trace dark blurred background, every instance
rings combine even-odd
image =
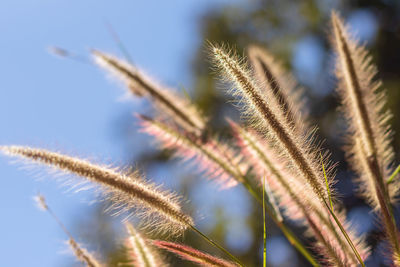
[[[224,93],[216,76],[212,73],[205,46],[205,41],[226,44],[243,54],[249,44],[257,43],[265,47],[284,63],[285,67],[292,72],[305,89],[311,122],[319,126],[319,134],[332,153],[333,160],[339,163],[337,173],[337,190],[347,211],[348,219],[353,222],[357,231],[365,235],[374,252],[367,262],[368,266],[385,266],[382,256],[386,248],[380,239],[382,235],[375,217],[365,202],[354,194],[353,174],[349,171],[341,148],[343,143],[344,123],[337,111],[338,98],[334,91],[335,81],[333,74],[333,56],[328,41],[330,12],[336,8],[371,52],[388,95],[388,106],[395,116],[392,121],[397,164],[399,163],[400,134],[400,50],[400,2],[395,0],[367,1],[327,1],[249,0],[223,4],[205,9],[190,18],[200,25],[200,40],[189,57],[192,75],[184,89],[211,119],[211,125],[222,134],[226,134],[227,126],[224,117],[229,116],[239,120],[239,114],[232,105],[226,102],[231,98]],[[137,133],[138,125],[134,123],[132,112],[139,108],[123,109],[120,116],[113,119],[113,136],[132,164],[141,168],[150,177],[181,193],[189,200],[188,209],[193,214],[200,229],[230,250],[249,266],[262,266],[262,210],[240,186],[227,191],[219,191],[210,182],[190,168],[183,168],[180,162],[172,158],[169,151],[160,151],[150,143],[152,139]],[[97,205],[82,216],[71,219],[75,234],[86,244],[93,244],[99,254],[108,255],[113,265],[124,257],[120,242],[122,226],[119,220],[103,214],[103,205]],[[287,241],[270,220],[267,226],[267,257],[269,266],[308,266],[307,262]],[[189,231],[179,240],[192,246],[219,255],[216,250]],[[174,266],[193,266],[168,254]],[[294,223],[288,223],[300,237],[303,230]],[[139,112],[151,110],[144,104],[140,104]],[[141,50],[142,57],[152,51]],[[179,81],[172,81],[181,90]]]

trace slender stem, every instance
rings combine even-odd
[[[295,235],[292,231],[283,224],[281,220],[279,220],[275,214],[265,207],[264,210],[268,215],[280,229],[287,239],[291,245],[293,245],[305,258],[312,266],[316,267],[320,266],[307,249]],[[201,236],[208,242],[222,251],[226,254],[232,259],[240,265],[243,266],[243,264],[235,257],[225,249],[221,246],[210,239],[196,228],[194,226],[190,226],[193,230]],[[242,183],[246,188],[251,195],[262,205],[262,199],[255,191],[250,184],[246,178]]]
[[[271,216],[271,215],[268,211],[268,209],[266,210],[269,216],[273,219],[275,223],[280,229],[283,233],[290,243],[292,245],[308,260],[311,265],[315,267],[319,267],[320,266],[310,253],[301,242],[294,234],[294,233],[281,222],[277,220],[276,219],[276,218]]]
[[[394,180],[394,179],[396,176],[400,171],[400,164],[396,169],[391,175],[387,181],[386,182],[387,184],[391,184]]]
[[[263,194],[262,198],[263,202],[263,267],[266,267],[266,231],[265,214],[265,175],[263,178]]]
[[[47,211],[53,218],[65,233],[70,239],[73,239],[72,235],[61,221],[55,214],[51,209],[50,207],[46,206]]]
[[[362,267],[365,267],[365,265],[360,255],[346,231],[339,220],[331,209],[329,205],[325,200],[324,203],[326,207],[327,208],[334,219],[336,223],[340,229],[347,241],[351,247],[358,260]]]
[[[307,249],[295,235],[291,230],[284,225],[282,221],[278,219],[276,215],[269,209],[266,206],[264,210],[267,214],[274,222],[280,229],[290,243],[292,245],[304,256],[306,260],[308,260],[311,265],[316,267],[320,266],[311,254]],[[247,178],[246,178],[244,182],[241,183],[246,187],[246,188],[251,195],[262,205],[262,200],[260,196],[255,191],[250,184]]]
[[[133,60],[125,46],[121,40],[119,36],[109,21],[105,20],[105,25],[107,29],[117,45],[120,50],[123,54],[127,61],[133,65]]]
[[[334,210],[333,206],[333,202],[332,201],[330,189],[328,179],[326,173],[325,167],[323,162],[323,158],[321,152],[320,153],[321,163],[323,171],[323,173],[325,180],[327,192],[331,208],[332,212]]]
[[[381,213],[383,217],[387,235],[396,253],[399,254],[400,252],[400,247],[398,237],[398,232],[396,224],[390,202],[390,199],[387,188],[387,184],[385,184],[382,176],[380,171],[378,161],[376,155],[368,157],[368,166],[371,170],[373,174],[376,178],[374,180],[375,185],[376,189],[376,193],[381,209]]]
[[[223,252],[227,255],[233,260],[241,266],[244,266],[244,264],[223,247],[214,241],[209,238],[194,226],[192,225],[190,225],[190,228],[198,234],[204,239],[211,244]]]
[[[269,209],[265,207],[265,211],[268,215],[280,229],[290,243],[292,245],[308,260],[311,265],[315,267],[320,266],[311,254],[307,249],[295,235],[291,230],[284,225],[282,221],[278,219],[276,215]],[[260,196],[255,191],[250,184],[247,178],[245,177],[244,181],[242,183],[246,188],[251,195],[262,205],[262,200]]]

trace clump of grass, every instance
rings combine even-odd
[[[302,89],[298,87],[292,75],[284,70],[267,50],[251,45],[248,50],[249,62],[222,46],[210,45],[209,52],[223,79],[233,84],[229,91],[240,101],[245,126],[228,120],[233,137],[229,142],[208,133],[207,120],[193,103],[154,82],[133,65],[118,58],[97,50],[92,51],[95,62],[121,80],[134,96],[148,98],[154,105],[154,117],[137,115],[141,122],[141,130],[155,137],[162,148],[173,149],[176,156],[186,161],[192,161],[204,176],[213,179],[225,190],[237,185],[244,186],[259,203],[263,210],[264,228],[264,243],[263,264],[266,265],[266,237],[265,214],[269,216],[296,249],[314,266],[326,265],[335,266],[363,266],[371,250],[365,243],[363,236],[355,233],[347,220],[341,203],[335,196],[334,182],[335,166],[329,159],[330,152],[323,149],[316,135],[316,127],[310,127],[303,104]],[[359,177],[360,192],[382,218],[386,241],[391,245],[390,259],[396,266],[400,261],[400,249],[397,229],[392,207],[400,187],[400,182],[396,177],[400,171],[400,167],[393,171],[393,150],[390,144],[391,133],[387,122],[391,115],[384,110],[385,95],[377,90],[381,84],[374,79],[376,71],[367,52],[349,33],[345,25],[336,13],[332,13],[332,43],[338,56],[336,73],[339,81],[338,90],[342,98],[342,105],[349,127],[346,151],[348,159]],[[243,266],[242,262],[224,248],[195,228],[193,219],[182,211],[183,207],[177,196],[145,181],[138,171],[128,173],[61,154],[41,149],[19,146],[0,146],[0,151],[8,155],[20,157],[80,176],[100,186],[112,206],[122,211],[141,210],[151,222],[150,229],[176,234],[191,229],[230,258],[232,262],[200,251],[183,244],[159,240],[149,241],[130,224],[126,224],[128,235],[127,243],[131,266],[164,266],[168,263],[160,255],[162,250],[170,251],[185,259],[204,266]],[[311,239],[312,253],[287,226],[287,219],[296,220],[306,229],[304,234]],[[71,238],[69,243],[80,260],[91,267],[88,254]],[[43,208],[49,210],[43,199],[38,198]]]

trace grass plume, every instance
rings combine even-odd
[[[313,144],[313,136],[303,137],[299,136],[299,132],[288,124],[286,119],[282,117],[283,112],[281,106],[269,105],[268,99],[261,93],[259,88],[252,78],[251,73],[246,69],[245,64],[238,60],[235,56],[231,56],[221,48],[211,45],[211,52],[217,65],[224,75],[223,77],[229,81],[233,82],[235,86],[234,95],[238,95],[244,102],[244,109],[245,114],[255,114],[253,121],[257,129],[270,139],[280,151],[288,161],[288,165],[293,167],[292,172],[295,170],[300,173],[304,183],[308,183],[316,197],[322,205],[322,209],[326,209],[327,212],[333,213],[326,204],[328,197],[325,187],[323,172],[319,163],[318,149]],[[335,222],[340,229],[348,246],[353,253],[349,258],[338,255],[341,251],[340,244],[331,244],[325,239],[323,234],[318,227],[314,227],[315,223],[312,219],[306,218],[308,222],[312,227],[319,240],[323,245],[329,259],[335,264],[341,266],[345,266],[347,262],[342,260],[350,260],[354,259],[363,265],[363,261],[359,253],[339,219],[333,214]],[[307,215],[306,211],[302,210],[302,214]],[[277,111],[275,108],[281,108]]]
[[[45,196],[38,194],[34,199],[37,203],[40,209],[44,210],[42,211],[47,211],[55,220],[59,225],[61,228],[69,238],[67,242],[72,251],[78,260],[84,264],[88,267],[102,267],[103,265],[90,253],[85,249],[80,246],[75,240],[67,229],[64,225],[50,208],[46,202]]]
[[[197,108],[186,99],[174,93],[170,90],[159,85],[154,81],[146,76],[143,72],[136,68],[132,65],[120,59],[108,54],[93,49],[92,54],[96,63],[118,78],[136,96],[150,98],[158,110],[158,115],[170,119],[185,130],[193,132],[200,135],[204,129],[206,122],[206,120]],[[169,116],[164,116],[166,112]]]
[[[152,244],[159,248],[166,250],[175,254],[186,260],[191,261],[205,267],[207,266],[220,267],[237,267],[238,265],[234,263],[227,261],[205,253],[190,247],[189,246],[176,243],[158,240],[153,240]]]
[[[21,146],[0,146],[0,151],[7,155],[20,157],[55,168],[58,170],[74,174],[100,185],[103,190],[110,198],[115,207],[124,210],[140,209],[145,211],[144,215],[152,218],[152,222],[156,223],[155,217],[159,219],[158,229],[173,234],[182,233],[189,225],[193,225],[193,221],[191,217],[182,212],[181,207],[176,195],[161,190],[155,186],[144,182],[137,171],[127,175],[105,167],[93,164],[85,160],[80,159],[45,150]]]
[[[332,43],[338,56],[336,74],[339,81],[338,90],[341,96],[344,114],[348,122],[348,144],[346,148],[347,157],[358,175],[359,188],[361,193],[376,211],[380,210],[383,220],[383,224],[389,242],[396,253],[400,253],[400,249],[397,229],[392,212],[391,204],[399,187],[398,183],[389,187],[386,182],[392,172],[391,165],[393,161],[393,149],[390,145],[391,135],[387,122],[392,115],[383,109],[386,103],[384,93],[378,91],[381,85],[380,81],[375,80],[376,72],[375,66],[371,64],[371,58],[366,50],[351,35],[339,16],[332,12],[332,24],[333,30]]]
[[[198,136],[183,132],[171,125],[143,116],[139,116],[141,121],[142,131],[154,136],[159,141],[163,148],[174,149],[179,153],[175,153],[177,156],[185,160],[195,159],[197,169],[204,171],[206,176],[214,179],[221,188],[228,188],[234,186],[239,182],[244,182],[244,170],[240,170],[240,158],[238,158],[232,150],[211,138],[205,142]]]
[[[159,255],[152,248],[148,246],[147,240],[143,238],[141,234],[134,228],[132,224],[126,223],[125,225],[129,236],[126,242],[126,245],[128,249],[129,257],[133,266],[138,267],[152,267],[167,266],[167,264],[160,261]]]
[[[242,152],[247,160],[253,162],[257,177],[266,177],[266,181],[270,186],[272,192],[277,198],[277,203],[284,211],[285,215],[293,220],[300,221],[307,229],[308,236],[313,237],[318,241],[313,245],[318,248],[319,253],[326,256],[326,259],[337,265],[348,266],[352,266],[357,265],[357,259],[354,255],[352,250],[346,239],[342,236],[341,231],[334,221],[329,215],[324,206],[318,199],[308,184],[304,183],[295,176],[285,170],[284,165],[284,161],[275,155],[273,150],[259,138],[254,131],[247,130],[231,122],[238,144],[242,148]],[[362,239],[357,237],[351,230],[351,228],[345,221],[343,216],[340,216],[341,221],[345,222],[345,229],[354,241],[358,250],[364,259],[369,255],[368,250]]]
[[[258,46],[252,45],[248,47],[248,58],[253,68],[253,75],[255,80],[263,90],[259,90],[271,101],[275,101],[274,105],[281,106],[276,109],[282,112],[281,116],[285,118],[288,124],[295,129],[299,130],[301,135],[306,122],[303,115],[304,111],[302,94],[302,90],[298,87],[294,78],[291,74],[284,71],[282,64],[275,59],[269,52]]]
[[[259,130],[273,139],[284,154],[286,154],[294,168],[303,175],[305,179],[312,187],[316,195],[323,201],[327,198],[324,183],[319,166],[317,164],[317,157],[313,153],[312,147],[307,145],[307,142],[298,135],[282,116],[283,112],[270,109],[275,105],[269,105],[268,99],[261,93],[259,88],[252,78],[251,74],[246,68],[244,63],[242,64],[235,56],[231,56],[221,48],[215,46],[211,46],[211,52],[214,58],[215,64],[221,69],[224,78],[234,83],[235,89],[231,92],[245,102],[244,109],[244,114],[254,114],[254,123]]]
[[[95,259],[87,250],[83,248],[73,239],[70,239],[67,241],[69,245],[77,259],[83,263],[88,267],[101,267],[102,265],[98,263]]]

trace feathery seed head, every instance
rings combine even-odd
[[[372,60],[365,48],[358,43],[356,39],[352,36],[340,17],[334,11],[332,14],[332,22],[334,33],[331,41],[338,55],[336,75],[339,81],[338,90],[342,100],[344,114],[348,122],[348,140],[346,148],[347,156],[355,170],[360,177],[360,189],[365,197],[375,209],[378,209],[379,205],[374,186],[372,187],[367,185],[375,182],[367,180],[375,175],[368,173],[368,169],[361,163],[367,160],[359,158],[363,155],[367,158],[372,156],[376,160],[380,170],[379,177],[377,182],[382,186],[386,183],[382,182],[389,177],[392,171],[392,164],[394,155],[392,146],[390,144],[392,135],[388,123],[391,114],[384,108],[386,104],[386,98],[383,92],[379,91],[381,82],[375,79],[377,71],[375,66],[370,64]],[[395,185],[387,189],[390,199],[393,202],[397,193],[399,186]],[[362,147],[363,152],[359,151]]]
[[[137,232],[135,228],[129,223],[125,224],[129,236],[126,242],[126,247],[127,245],[129,255],[128,256],[134,266],[139,267],[151,267],[168,266],[164,263],[161,263],[159,259],[159,255],[152,249],[148,246],[147,241],[143,238],[141,234]]]
[[[263,142],[259,135],[232,122],[230,123],[235,132],[235,136],[240,146],[247,157],[244,157],[253,164],[255,170],[259,177],[265,176],[273,194],[277,197],[278,204],[284,211],[286,216],[294,220],[298,221],[307,228],[307,235],[316,239],[315,246],[319,248],[320,253],[333,263],[338,262],[345,263],[346,266],[357,265],[357,259],[354,257],[353,252],[340,232],[338,228],[332,221],[328,213],[313,191],[308,184],[303,182],[295,173],[292,173],[284,168],[286,163],[284,158],[279,157],[272,148]],[[356,240],[357,248],[363,252],[365,257],[365,246],[362,241],[357,239],[351,232],[352,240]],[[351,229],[346,225],[346,230]]]
[[[204,172],[207,177],[213,178],[222,189],[231,187],[237,185],[238,182],[242,182],[244,170],[239,169],[241,166],[240,159],[232,150],[220,143],[211,138],[205,142],[199,137],[191,134],[187,132],[183,132],[171,125],[139,115],[139,119],[141,120],[142,131],[156,137],[163,147],[169,149],[175,149],[179,152],[174,154],[186,161],[192,159],[197,163],[196,166],[199,170]]]
[[[245,108],[247,113],[251,113],[255,114],[258,129],[266,136],[271,137],[271,141],[276,143],[278,148],[290,159],[289,162],[295,169],[301,173],[305,180],[304,181],[309,183],[312,187],[315,193],[322,202],[327,198],[322,172],[317,160],[317,154],[314,147],[307,144],[306,139],[299,135],[294,129],[284,122],[287,121],[280,115],[285,112],[273,110],[274,105],[270,105],[267,99],[261,93],[249,72],[233,57],[226,53],[221,49],[216,47],[212,47],[216,63],[231,81],[235,83],[237,89],[236,93],[241,96],[246,103]]]
[[[71,238],[67,242],[72,250],[77,259],[83,263],[88,267],[99,267],[104,266],[98,262],[88,251],[80,246],[75,240]]]
[[[395,186],[388,187],[386,181],[390,175],[393,158],[393,149],[390,145],[391,135],[387,123],[390,116],[390,112],[383,110],[386,103],[383,92],[378,92],[381,83],[375,79],[377,70],[371,63],[371,58],[366,50],[351,34],[339,16],[333,11],[332,18],[333,35],[331,41],[338,57],[336,75],[339,81],[338,91],[341,96],[342,104],[345,116],[348,122],[348,137],[346,151],[347,156],[353,168],[357,172],[360,191],[374,209],[382,215],[384,230],[394,252],[400,254],[400,243],[398,237],[398,232],[391,209],[391,204],[394,200],[394,196],[399,190],[399,183]]]
[[[252,45],[248,47],[248,57],[252,67],[253,67],[253,77],[262,89],[259,91],[263,94],[266,94],[266,98],[270,100],[271,103],[277,106],[276,110],[280,110],[282,112],[281,116],[285,118],[289,126],[301,132],[298,133],[303,134],[306,119],[304,115],[304,100],[302,97],[302,89],[298,87],[294,78],[290,73],[285,72],[280,63],[267,51],[259,46]]]
[[[193,132],[197,134],[201,134],[205,127],[206,121],[205,117],[204,117],[195,105],[186,99],[174,93],[169,89],[163,87],[157,84],[154,80],[149,78],[142,72],[130,64],[122,60],[108,54],[98,51],[93,51],[92,53],[95,61],[98,65],[105,69],[122,81],[125,86],[134,94],[138,96],[150,98],[158,111],[158,115],[173,121],[185,130]]]
[[[201,266],[228,267],[237,267],[238,265],[234,263],[227,261],[205,253],[185,245],[180,244],[176,243],[158,240],[153,240],[152,244],[159,248],[166,250],[175,254],[186,260],[194,262]]]
[[[39,163],[45,164],[58,170],[77,175],[97,184],[101,186],[102,191],[106,194],[113,204],[111,208],[117,208],[123,211],[132,211],[132,209],[143,210],[143,217],[152,218],[151,223],[156,224],[158,220],[157,230],[164,231],[171,234],[179,234],[189,226],[194,224],[192,218],[182,212],[180,204],[176,196],[168,192],[162,191],[157,187],[142,181],[138,172],[127,175],[105,167],[93,164],[85,160],[80,159],[45,150],[21,146],[0,146],[0,151],[11,156],[17,156]]]

